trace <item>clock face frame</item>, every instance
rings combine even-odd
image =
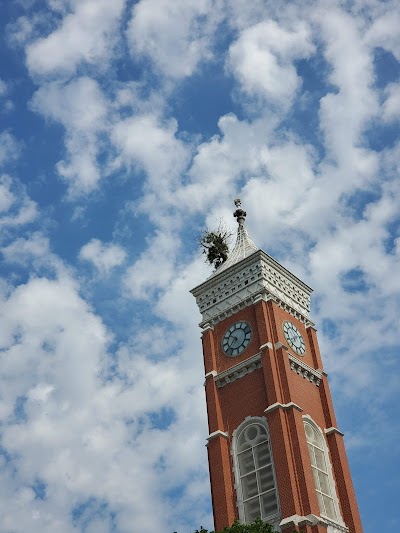
[[[247,347],[250,342],[252,334],[251,328],[247,322],[242,321],[238,321],[231,325],[226,331],[222,339],[222,349],[225,354],[229,357],[235,357],[241,354]]]
[[[304,340],[301,334],[294,324],[289,321],[285,321],[283,324],[283,329],[284,335],[291,348],[299,355],[302,356],[304,355],[306,351],[305,344]]]

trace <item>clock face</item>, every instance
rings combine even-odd
[[[251,338],[251,329],[249,325],[245,322],[239,321],[229,327],[225,333],[222,340],[222,347],[225,354],[230,357],[234,357],[239,355],[245,350],[249,343]]]
[[[289,321],[285,321],[283,324],[283,329],[285,337],[291,348],[299,355],[304,355],[305,351],[305,343],[303,338],[301,334],[294,324]]]

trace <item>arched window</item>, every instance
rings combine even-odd
[[[316,491],[318,499],[321,514],[335,521],[341,520],[338,515],[338,507],[331,470],[326,443],[320,430],[310,420],[304,420],[305,431],[309,452]]]
[[[279,515],[279,511],[274,471],[268,431],[265,419],[257,418],[252,418],[247,420],[235,431],[233,445],[239,514],[240,520],[245,523],[252,522],[255,518],[259,517],[271,523],[275,522]]]

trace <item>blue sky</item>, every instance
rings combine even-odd
[[[234,229],[233,198],[241,197],[251,238],[314,289],[313,311],[340,427],[344,433],[365,532],[387,531],[398,525],[397,507],[400,427],[396,407],[399,400],[400,302],[399,130],[400,108],[400,8],[396,0],[270,2],[263,0],[45,0],[2,0],[0,52],[0,530],[6,532],[191,532],[201,525],[212,528],[205,439],[207,434],[198,310],[189,291],[211,274],[196,246],[196,238],[203,228],[216,226],[221,217]]]

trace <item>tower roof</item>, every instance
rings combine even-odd
[[[230,253],[226,261],[219,266],[213,274],[212,276],[216,275],[242,260],[258,250],[258,249],[250,237],[246,228],[245,223],[246,212],[241,208],[241,199],[236,199],[234,202],[237,208],[233,215],[237,220],[238,224],[237,237],[235,245],[233,249]]]

